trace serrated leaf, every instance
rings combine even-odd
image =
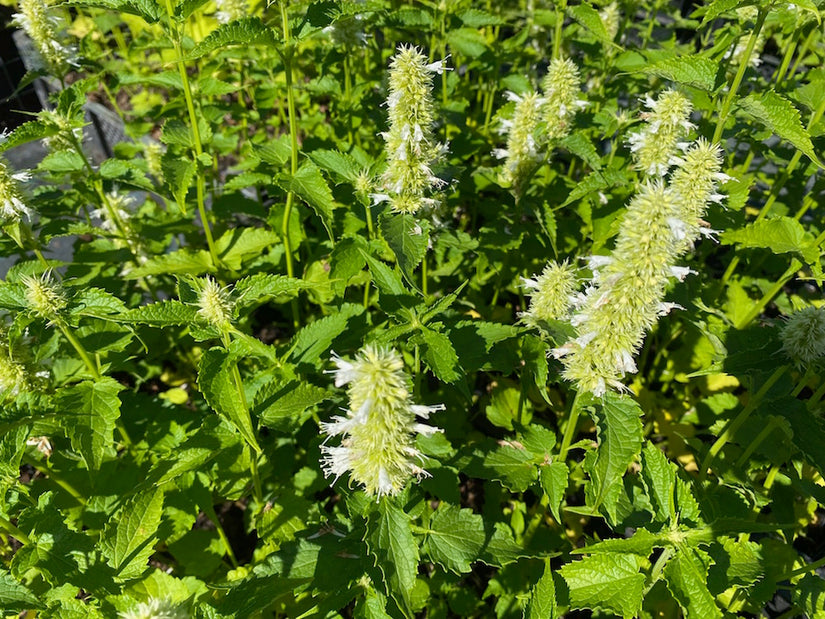
[[[26,448],[26,443],[30,430],[26,425],[21,425],[8,429],[4,430],[0,439],[0,480],[4,477],[15,478],[19,477],[21,460]],[[0,402],[4,397],[7,387],[3,386],[0,390]],[[2,599],[2,594],[0,594],[0,599]]]
[[[802,124],[799,112],[787,98],[772,91],[759,94],[752,94],[739,100],[739,106],[745,114],[763,125],[782,139],[788,141],[819,166],[823,166],[816,154],[809,134]]]
[[[266,249],[280,242],[280,236],[274,232],[263,228],[245,227],[229,230],[216,240],[215,248],[221,263],[234,270],[240,269],[244,261],[252,257],[258,257],[265,253]]]
[[[648,441],[642,451],[642,476],[652,504],[656,507],[655,517],[659,522],[666,523],[674,520],[676,515],[675,498],[675,483],[676,475],[669,461],[661,450]]]
[[[137,495],[124,504],[115,518],[109,521],[101,536],[100,547],[102,553],[119,578],[126,580],[140,577],[148,567],[148,561],[154,551],[155,535],[159,526],[162,513],[163,494],[158,488]]]
[[[271,424],[285,417],[296,417],[306,410],[319,404],[332,396],[332,393],[325,389],[311,384],[294,381],[285,385],[274,383],[268,385],[256,396],[255,411],[263,423]]]
[[[456,51],[466,56],[473,58],[483,55],[488,49],[487,42],[483,35],[476,29],[463,27],[455,29],[447,33],[447,41],[450,47]]]
[[[194,250],[185,248],[151,258],[141,265],[131,270],[126,274],[126,278],[133,279],[155,275],[165,275],[182,274],[199,275],[214,270],[209,252],[205,250]]]
[[[385,499],[379,502],[378,508],[372,511],[368,516],[365,540],[376,565],[382,572],[388,592],[409,607],[412,590],[415,583],[419,559],[418,546],[412,534],[410,518],[404,511],[389,500]],[[395,596],[400,595],[400,599]]]
[[[723,13],[738,7],[743,4],[750,1],[748,0],[714,0],[704,9],[704,16],[701,25],[703,26]]]
[[[414,272],[426,253],[429,236],[429,227],[425,221],[418,221],[412,215],[401,213],[387,213],[381,216],[379,224],[383,236],[392,250],[402,273],[410,284],[415,287]]]
[[[583,133],[575,132],[558,142],[558,145],[582,159],[592,170],[600,170],[602,166],[600,157],[594,145]]]
[[[248,17],[222,24],[213,31],[197,45],[191,51],[187,56],[187,60],[197,59],[216,50],[232,45],[268,44],[274,47],[280,44],[274,32],[266,26],[259,17]]]
[[[56,396],[56,407],[62,411],[62,423],[73,448],[80,454],[89,469],[93,471],[98,471],[108,451],[114,447],[113,431],[120,414],[121,402],[117,395],[124,387],[108,376],[96,381],[85,381],[59,391]]]
[[[223,188],[226,193],[235,192],[244,188],[252,186],[267,185],[271,183],[272,179],[271,175],[257,172],[246,171],[233,177],[227,181]]]
[[[234,374],[237,370],[235,361],[224,348],[215,347],[204,352],[199,363],[198,385],[207,402],[212,408],[236,427],[244,438],[256,451],[260,451],[248,411],[235,383]]]
[[[633,554],[642,557],[649,557],[654,548],[663,548],[669,546],[670,542],[663,537],[652,533],[643,528],[639,528],[630,538],[620,539],[619,538],[606,540],[577,549],[571,552],[579,554],[613,553],[618,555],[623,554]]]
[[[65,173],[78,172],[85,169],[85,162],[82,156],[78,153],[74,151],[57,151],[48,154],[38,165],[38,169],[58,173]]]
[[[427,547],[430,558],[445,568],[458,574],[471,572],[471,563],[477,560],[485,543],[485,531],[482,516],[473,513],[471,509],[462,509],[442,503],[432,516],[429,526],[427,541]]]
[[[665,566],[663,572],[667,586],[684,611],[687,619],[713,619],[723,617],[722,613],[717,606],[713,597],[707,588],[707,567],[706,562],[700,560],[696,553],[704,553],[697,549],[683,547],[668,562]]]
[[[643,68],[646,74],[655,76],[703,90],[708,91],[714,90],[716,82],[716,76],[719,69],[719,64],[703,56],[691,55],[683,55],[676,57],[662,60]]]
[[[294,296],[301,290],[309,288],[311,284],[303,280],[280,275],[265,273],[259,273],[241,279],[234,283],[234,289],[238,305],[242,306],[257,305],[272,299],[284,296]]]
[[[166,300],[132,309],[125,313],[122,317],[122,321],[131,324],[143,324],[158,327],[173,325],[187,325],[197,320],[197,309],[192,306],[186,305],[176,300]]]
[[[317,361],[330,347],[334,339],[343,333],[347,328],[351,319],[363,313],[363,307],[355,304],[343,304],[335,314],[319,319],[301,329],[294,338],[289,357],[295,364],[308,363],[315,365]]]
[[[424,358],[425,362],[439,380],[446,383],[452,383],[461,378],[460,367],[457,354],[449,338],[444,334],[422,326],[421,335],[424,342]]]
[[[810,265],[819,260],[819,250],[814,244],[812,239],[800,222],[793,218],[784,216],[780,216],[760,220],[751,223],[742,228],[725,231],[720,238],[721,244],[737,244],[744,248],[766,248],[777,254],[786,253],[796,253],[802,256]]]
[[[506,487],[514,492],[523,492],[537,480],[537,468],[535,462],[535,455],[522,446],[515,443],[504,441],[500,443],[490,440],[483,442],[480,446],[466,448],[467,453],[455,463],[467,475],[501,482]]]
[[[161,167],[164,182],[176,200],[181,211],[186,212],[186,196],[194,178],[197,170],[196,163],[187,157],[183,157],[174,155],[169,150],[163,156],[161,160]]]
[[[638,571],[643,560],[634,555],[606,554],[599,554],[563,565],[559,572],[569,587],[570,604],[571,608],[579,609],[583,608],[598,609],[618,614],[627,619],[635,617],[641,608],[645,580],[645,576]]]
[[[640,451],[643,438],[641,418],[642,412],[638,404],[630,397],[608,392],[604,397],[594,416],[597,428],[597,435],[599,446],[588,472],[591,476],[590,489],[587,497],[593,501],[588,503],[595,509],[603,506],[610,519],[615,521],[618,495],[622,488],[622,479],[629,465]]]
[[[794,602],[800,606],[804,611],[809,619],[825,619],[825,580],[816,574],[808,574],[803,578],[793,587],[792,594]]]
[[[523,612],[523,619],[557,619],[558,614],[555,585],[553,578],[553,574],[549,559],[545,561],[543,573],[536,585],[532,588],[529,601]]]
[[[330,239],[333,239],[332,230],[334,199],[330,188],[317,166],[309,161],[305,161],[291,179],[289,176],[285,189],[292,191],[309,205],[320,219]]]
[[[554,517],[557,523],[563,523],[560,511],[562,502],[565,496],[568,484],[569,469],[566,463],[557,461],[549,464],[540,468],[539,475],[540,483],[549,500],[549,506]]]
[[[22,584],[17,582],[9,573],[4,570],[0,570],[0,608],[7,612],[17,612],[42,608],[42,604],[34,594],[26,587]]]
[[[481,9],[474,8],[470,8],[463,11],[459,14],[459,18],[467,28],[479,28],[487,26],[499,25],[505,23],[501,18]]]
[[[356,182],[363,168],[351,155],[335,150],[319,149],[308,153],[309,158],[319,167],[330,173],[340,181],[346,181],[352,183]]]
[[[4,152],[17,146],[55,135],[58,129],[40,121],[34,120],[23,123],[20,125],[3,140],[0,140],[0,152]]]
[[[582,4],[567,7],[568,14],[578,23],[602,42],[613,44],[613,39],[608,32],[597,10],[588,4]]]
[[[118,298],[104,290],[94,287],[81,289],[72,297],[70,311],[74,315],[78,315],[104,318],[126,313],[126,305]]]
[[[360,250],[369,268],[373,281],[376,285],[381,293],[393,296],[402,296],[409,293],[397,273],[385,264],[371,256],[367,252]]]

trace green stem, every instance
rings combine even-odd
[[[791,394],[791,397],[797,397],[799,394],[807,385],[811,377],[815,376],[815,372],[810,367],[806,369],[804,375],[800,379]]]
[[[31,541],[27,534],[26,534],[14,525],[8,520],[2,516],[0,516],[0,529],[2,529],[10,535],[18,540],[23,545],[31,544]]]
[[[771,418],[753,441],[748,446],[737,461],[735,466],[738,468],[746,464],[752,454],[758,446],[768,438],[773,431],[776,425],[775,419]]]
[[[96,382],[102,379],[98,366],[91,358],[83,345],[74,335],[68,327],[61,319],[55,322],[55,323],[72,346],[76,351],[92,376]]]
[[[567,0],[560,0],[556,6],[556,21],[554,33],[553,48],[552,56],[554,60],[561,58],[562,34],[567,5]]]
[[[805,565],[795,570],[786,573],[777,578],[776,581],[779,582],[785,581],[800,575],[808,573],[817,569],[825,565],[825,557],[823,557],[818,560]]]
[[[34,248],[33,251],[40,262],[43,265],[47,272],[51,270],[51,267],[39,248]]]
[[[645,591],[649,591],[658,580],[666,564],[673,554],[673,550],[670,546],[662,550],[662,552],[653,566],[647,579]]]
[[[803,264],[795,258],[793,258],[789,267],[775,283],[750,310],[748,314],[735,325],[737,329],[741,330],[759,315],[767,304],[776,296]]]
[[[761,7],[759,11],[756,23],[754,29],[751,34],[744,54],[740,61],[738,69],[728,93],[722,105],[712,139],[712,143],[719,143],[734,100],[736,97],[746,70],[749,65],[750,59],[756,45],[760,31],[765,21],[768,12],[767,8]]]
[[[807,401],[806,404],[809,410],[812,410],[815,405],[820,401],[825,394],[825,380],[816,390]]]
[[[573,401],[568,419],[559,453],[559,460],[564,461],[573,439],[575,435],[578,424],[581,409],[580,402],[580,398],[581,392],[577,392]]]
[[[86,501],[85,497],[60,475],[55,473],[48,465],[47,463],[38,461],[24,454],[22,461],[38,470],[62,488],[82,505],[86,505]]]
[[[737,416],[727,424],[723,432],[716,440],[711,447],[708,453],[702,462],[700,469],[699,481],[704,482],[707,477],[707,473],[711,465],[721,450],[747,420],[761,401],[764,396],[769,390],[787,370],[789,366],[783,365],[778,368],[767,380]]]
[[[292,55],[291,36],[286,7],[286,0],[280,0],[279,4],[284,38],[284,51],[282,56],[284,68],[287,92],[288,114],[288,121],[290,134],[291,154],[290,170],[293,177],[298,171],[298,154],[297,122],[292,70]],[[294,271],[292,251],[289,235],[290,218],[294,202],[294,192],[288,191],[282,223],[282,234],[285,251],[285,257],[288,277],[294,277]],[[292,298],[291,303],[293,318],[293,326],[297,329],[300,324],[299,310],[297,299]]]
[[[203,153],[203,149],[197,115],[195,111],[188,75],[185,67],[179,32],[174,25],[174,11],[170,0],[164,0],[169,20],[169,27],[172,32],[172,42],[176,53],[178,69],[182,81],[184,97],[189,117],[196,159],[197,178],[196,183],[196,191],[198,210],[204,231],[210,256],[214,267],[219,269],[221,264],[216,249],[205,207],[205,181],[200,158]]]
[[[233,568],[237,568],[239,564],[238,563],[228,539],[215,511],[214,506],[209,502],[204,506],[204,511],[209,518],[214,523],[216,531],[224,547],[225,553],[228,556]]]
[[[801,30],[797,28],[794,32],[792,39],[786,50],[782,61],[775,78],[775,88],[778,89],[785,76],[797,46]]]

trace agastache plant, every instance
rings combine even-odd
[[[15,172],[10,169],[6,161],[0,158],[0,220],[6,223],[17,222],[23,219],[31,219],[35,212],[34,208],[27,204],[21,190],[20,183],[29,181],[31,177],[29,173],[24,171]]]
[[[402,45],[390,62],[389,95],[386,104],[389,111],[389,130],[383,134],[387,163],[387,167],[381,179],[382,193],[373,195],[376,202],[387,201],[395,212],[416,213],[424,206],[435,206],[438,201],[431,196],[432,192],[444,186],[446,182],[434,175],[432,168],[443,155],[445,146],[436,141],[433,130],[434,118],[434,104],[432,99],[433,75],[448,70],[444,60],[428,64],[426,56],[417,48],[409,45]]]
[[[576,269],[566,261],[559,263],[551,260],[539,276],[523,279],[523,287],[529,291],[531,296],[529,310],[521,317],[530,324],[538,324],[543,321],[564,319],[567,315],[574,300],[574,295],[578,288]]]
[[[56,30],[58,22],[50,13],[50,9],[46,0],[20,0],[18,7],[19,11],[13,15],[13,24],[22,28],[33,42],[46,68],[53,74],[60,77],[64,76],[72,66],[77,66],[74,56],[74,50],[62,44],[57,38]]]
[[[544,97],[543,114],[545,137],[550,140],[558,140],[567,136],[572,128],[572,122],[577,111],[586,107],[588,103],[581,98],[581,81],[579,69],[571,59],[561,58],[552,60],[542,83],[542,89]]]
[[[688,98],[676,90],[668,90],[661,93],[656,100],[647,94],[643,102],[650,111],[640,113],[644,123],[640,130],[630,134],[628,140],[636,168],[649,176],[664,177],[672,164],[672,159],[682,144],[680,142],[694,126],[689,120],[692,106]]]
[[[217,10],[215,17],[222,25],[245,17],[248,11],[248,5],[246,0],[216,0],[216,6]]]
[[[625,389],[621,379],[627,373],[637,372],[634,356],[642,344],[645,333],[670,306],[662,301],[667,284],[671,277],[685,277],[687,270],[674,264],[678,252],[677,235],[682,226],[677,196],[660,181],[643,184],[640,191],[631,201],[620,227],[615,248],[610,257],[592,265],[598,277],[581,298],[571,320],[579,336],[553,351],[555,357],[563,359],[565,378],[576,383],[579,389],[601,396],[609,389]]]
[[[502,175],[503,181],[517,190],[522,182],[537,164],[540,159],[535,135],[541,119],[541,108],[545,100],[536,93],[527,93],[519,95],[509,91],[506,96],[515,103],[515,108],[512,118],[501,120],[501,132],[507,134],[507,144],[506,149],[497,149],[493,152],[496,157],[506,159]]]
[[[328,438],[344,435],[340,446],[322,445],[322,465],[326,476],[334,476],[335,480],[349,471],[352,481],[362,486],[368,494],[380,497],[399,493],[411,477],[419,479],[428,474],[420,465],[422,456],[413,443],[417,434],[430,435],[441,430],[418,422],[417,418],[427,419],[431,413],[445,409],[443,405],[425,406],[413,404],[409,379],[405,373],[402,357],[394,350],[367,344],[351,362],[334,356],[335,387],[348,386],[349,407],[346,416],[334,416],[331,422],[322,423],[322,429]]]
[[[781,331],[781,337],[784,353],[799,367],[805,367],[825,356],[825,308],[809,306],[795,312],[788,317]]]
[[[119,614],[120,619],[187,619],[190,615],[185,609],[165,598],[156,598],[152,597],[148,601],[140,603],[126,611]]]

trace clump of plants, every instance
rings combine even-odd
[[[49,106],[0,141],[0,250],[9,265],[0,288],[0,616],[61,618],[382,617],[822,617],[825,606],[825,300],[823,296],[825,79],[821,2],[715,0],[697,7],[650,1],[427,1],[21,0],[12,22],[30,38],[36,62],[24,81],[43,80],[51,93]],[[92,145],[92,102],[107,107],[127,137],[102,151]],[[16,153],[39,140],[47,153],[33,169],[23,169]]]

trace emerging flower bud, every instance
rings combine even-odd
[[[781,332],[781,337],[783,344],[783,348],[788,357],[798,366],[807,366],[825,355],[825,307],[807,307],[794,313],[790,316]]]
[[[219,23],[224,24],[243,18],[248,13],[248,6],[246,0],[216,0],[217,11],[215,15]]]
[[[565,261],[561,264],[551,261],[545,268],[540,276],[533,279],[524,279],[524,287],[533,290],[530,303],[529,309],[524,316],[528,322],[535,324],[540,321],[557,320],[565,317],[571,305],[572,297],[578,287],[576,276],[576,269]]]
[[[530,93],[520,96],[513,93],[508,93],[509,98],[517,103],[512,119],[502,122],[502,128],[508,135],[506,150],[497,150],[493,152],[496,156],[506,158],[503,180],[518,191],[521,184],[527,175],[536,165],[539,159],[539,155],[536,145],[535,133],[540,121],[540,108],[545,101],[535,93]]]
[[[445,183],[433,174],[432,167],[443,155],[444,147],[435,141],[432,129],[434,118],[434,105],[432,99],[432,73],[442,73],[446,68],[443,61],[427,64],[427,58],[414,46],[401,46],[391,61],[390,66],[388,107],[389,111],[389,131],[383,134],[387,159],[387,168],[382,177],[383,188],[392,207],[396,212],[415,212],[434,201],[425,197],[432,190],[442,187]]]
[[[22,29],[32,41],[44,65],[52,73],[59,76],[64,76],[72,65],[77,66],[73,56],[73,50],[61,44],[57,39],[56,34],[57,20],[49,14],[49,8],[46,0],[19,0],[19,12],[14,14],[12,23]]]
[[[692,108],[690,101],[682,94],[673,90],[665,90],[656,101],[649,96],[645,97],[645,105],[652,110],[640,115],[646,122],[640,131],[630,134],[628,141],[637,169],[648,175],[655,176],[665,176],[677,151],[679,142],[694,125],[688,121]]]
[[[441,430],[415,421],[417,416],[426,419],[432,412],[445,409],[443,405],[421,406],[412,403],[409,380],[403,369],[403,361],[396,351],[367,344],[351,363],[333,355],[337,388],[348,383],[349,409],[346,416],[335,416],[331,422],[320,424],[328,437],[345,435],[339,447],[322,446],[322,467],[327,477],[334,475],[335,480],[349,470],[353,481],[364,486],[367,494],[379,496],[394,495],[400,492],[411,477],[420,478],[428,474],[415,462],[422,456],[414,446],[415,434],[429,435]]]
[[[580,76],[578,67],[569,59],[555,59],[550,64],[546,75],[542,83],[542,88],[545,100],[543,108],[546,135],[549,140],[557,140],[566,137],[570,132],[573,119],[577,110],[587,106],[586,102],[577,98],[581,95]]]
[[[120,613],[120,619],[188,619],[189,613],[184,609],[174,604],[167,599],[151,598],[148,601],[138,604],[133,608],[125,612]]]
[[[679,211],[675,195],[661,183],[646,183],[631,202],[622,221],[612,258],[600,270],[593,286],[585,292],[571,321],[579,333],[578,337],[553,351],[554,356],[564,359],[564,377],[577,383],[579,388],[599,396],[604,394],[608,387],[623,389],[621,379],[625,373],[637,371],[633,357],[640,347],[646,332],[669,307],[661,302],[669,278],[677,274],[673,268],[677,247],[674,230],[677,226]]]
[[[50,273],[46,272],[39,278],[29,275],[21,277],[21,282],[25,288],[25,298],[31,310],[40,317],[52,322],[57,320],[60,314],[66,307],[68,303],[63,290],[61,286],[51,280]]]
[[[29,181],[30,175],[26,172],[13,173],[9,168],[8,164],[0,158],[0,221],[7,223],[17,222],[24,218],[30,219],[34,214],[34,210],[25,204],[19,183]]]
[[[19,393],[26,390],[28,386],[27,374],[25,366],[13,359],[7,346],[3,345],[0,348],[0,402],[6,397],[14,397]]]
[[[199,308],[197,312],[207,323],[221,330],[228,328],[231,324],[233,311],[233,303],[228,288],[221,287],[213,278],[208,277],[200,281],[201,286],[197,303]]]
[[[599,11],[599,15],[607,33],[611,39],[615,39],[619,29],[621,15],[619,9],[617,2],[614,1],[607,5]]]

